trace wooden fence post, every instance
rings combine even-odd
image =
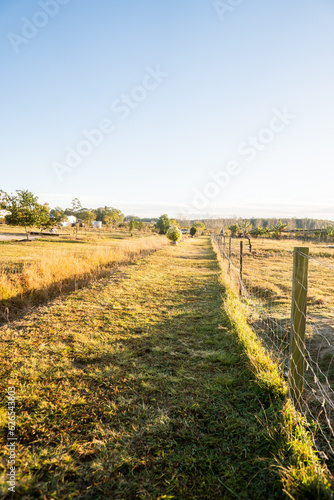
[[[240,263],[239,280],[239,295],[242,296],[242,282],[243,264],[243,242],[241,239],[240,244]]]
[[[292,295],[291,322],[290,353],[290,362],[288,383],[289,387],[289,395],[293,402],[296,409],[300,411],[302,408],[302,397],[304,381],[305,361],[305,341],[306,319],[307,290],[308,282],[308,262],[309,248],[301,247],[294,247],[293,272]]]
[[[228,272],[230,275],[231,267],[231,236],[229,239],[229,245],[228,262]]]

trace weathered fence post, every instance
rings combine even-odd
[[[289,385],[289,395],[293,402],[296,409],[300,411],[302,406],[302,397],[304,381],[305,361],[305,341],[306,319],[307,288],[308,284],[308,262],[309,248],[301,247],[294,247],[293,273],[292,294],[291,323],[290,352],[290,361],[288,385]]]
[[[223,245],[223,237],[220,233],[219,245],[220,253],[222,256],[222,258],[224,258]]]
[[[229,239],[229,245],[228,262],[228,272],[230,275],[231,267],[231,236]]]
[[[243,241],[240,241],[240,264],[239,281],[239,295],[242,296],[242,282],[243,264]]]

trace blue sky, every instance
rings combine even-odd
[[[218,7],[210,0],[107,0],[2,0],[0,7],[0,55],[2,63],[1,135],[2,189],[9,191],[22,188],[30,189],[52,205],[69,206],[72,199],[77,196],[86,207],[110,205],[145,217],[162,213],[205,216],[303,216],[334,219],[333,183],[334,177],[334,126],[334,6],[331,0],[221,1]],[[102,124],[108,123],[112,132],[89,135]],[[69,151],[81,157],[74,168],[66,159]],[[87,133],[98,145],[87,143]]]

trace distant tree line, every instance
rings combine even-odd
[[[230,218],[202,219],[198,220],[178,219],[169,218],[166,213],[157,218],[142,218],[132,215],[125,217],[121,210],[113,207],[104,206],[95,209],[83,207],[79,199],[74,197],[70,207],[64,209],[60,207],[50,208],[48,203],[40,203],[37,196],[27,190],[17,190],[13,195],[0,190],[0,219],[10,225],[24,227],[28,239],[31,228],[36,227],[42,230],[52,229],[58,226],[70,216],[74,216],[80,224],[90,226],[93,221],[99,221],[108,228],[128,227],[130,231],[137,230],[151,230],[165,235],[170,227],[176,227],[182,229],[197,229],[190,232],[192,236],[206,232],[223,232],[235,236],[241,236],[246,238],[272,235],[278,239],[286,229],[293,230],[318,230],[327,235],[334,235],[333,221],[319,219],[305,218],[253,218],[247,219],[234,217]]]
[[[123,223],[124,219],[124,214],[118,209],[106,206],[95,209],[84,208],[77,197],[72,202],[71,207],[63,209],[58,206],[51,209],[48,203],[43,204],[39,203],[38,197],[28,190],[17,190],[14,194],[10,194],[0,189],[0,206],[3,221],[10,225],[23,227],[26,233],[28,239],[32,227],[38,227],[41,231],[54,228],[67,219],[67,216],[75,216],[78,222],[89,226],[94,221],[101,221],[106,227],[115,227]]]
[[[211,229],[226,228],[234,224],[242,224],[246,221],[250,223],[252,229],[261,228],[272,228],[281,223],[286,225],[290,230],[301,229],[309,230],[314,229],[321,229],[327,225],[332,225],[333,221],[324,219],[302,218],[246,218],[233,217],[229,218],[202,219],[205,224],[207,228]],[[189,221],[190,226],[193,221]]]

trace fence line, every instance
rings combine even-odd
[[[334,466],[334,265],[308,254],[308,248],[292,249],[291,242],[278,242],[253,240],[253,250],[247,249],[247,243],[240,245],[240,238],[229,238],[228,244],[221,237],[211,236],[226,264],[226,271],[234,289],[239,291],[240,298],[247,307],[249,324],[258,334],[267,350],[271,353],[277,362],[283,376],[288,379],[290,397],[296,409],[310,422],[309,428],[313,442],[323,458]],[[334,255],[324,252],[326,258]]]

